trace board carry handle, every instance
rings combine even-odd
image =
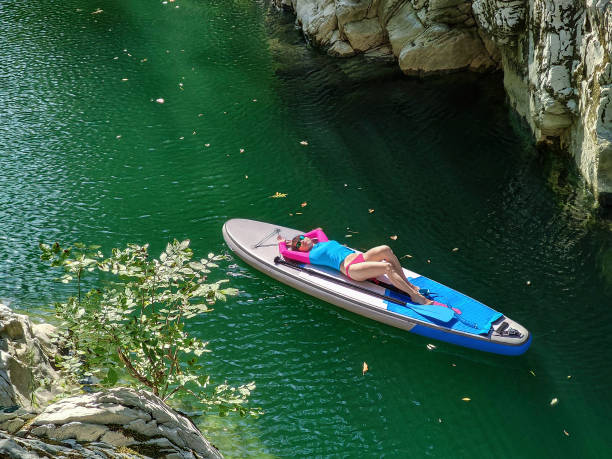
[[[455,314],[450,308],[443,308],[435,306],[434,308],[418,305],[414,305],[389,296],[372,291],[354,284],[349,283],[328,275],[319,272],[287,261],[282,259],[277,255],[274,259],[274,264],[281,264],[307,273],[312,275],[365,293],[408,308],[423,316],[442,322],[448,322],[455,318]]]

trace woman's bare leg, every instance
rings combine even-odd
[[[432,304],[432,301],[419,294],[418,288],[406,281],[405,276],[399,274],[391,263],[387,261],[364,261],[366,262],[356,263],[351,265],[348,271],[350,278],[358,281],[362,281],[385,274],[387,275],[393,285],[409,295],[412,301],[418,304]]]
[[[405,276],[399,260],[388,245],[382,245],[373,248],[364,253],[364,261],[386,261],[392,264],[395,271],[402,277],[404,281],[410,285],[418,291],[418,288],[409,282]]]

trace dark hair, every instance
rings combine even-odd
[[[300,242],[304,239],[304,235],[298,235],[292,239],[291,244],[290,243],[291,250],[298,250],[298,242]]]

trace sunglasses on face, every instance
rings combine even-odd
[[[303,236],[299,236],[299,240],[297,241],[295,245],[296,249],[299,249],[301,247],[302,243],[303,239],[304,241],[305,236],[301,235]]]

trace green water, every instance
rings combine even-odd
[[[264,2],[180,0],[168,3],[145,1],[5,1],[0,2],[0,259],[0,299],[14,308],[49,317],[48,304],[65,294],[38,260],[38,241],[100,243],[106,250],[130,242],[150,242],[155,254],[172,238],[190,238],[197,254],[227,251],[220,232],[223,222],[232,217],[254,218],[307,230],[322,225],[328,234],[359,249],[387,242],[415,270],[481,300],[527,326],[535,337],[530,351],[518,358],[495,356],[440,343],[430,352],[426,339],[370,321],[294,291],[234,261],[223,268],[241,293],[192,325],[194,332],[211,343],[210,371],[232,384],[257,381],[252,403],[266,411],[261,418],[199,418],[203,431],[229,457],[609,457],[612,402],[611,398],[612,248],[609,223],[593,211],[593,201],[567,162],[533,149],[528,132],[506,104],[500,76],[457,76],[419,80],[404,78],[389,67],[360,59],[335,61],[307,47],[289,15],[270,11]],[[287,193],[286,198],[271,199],[276,192]]]

